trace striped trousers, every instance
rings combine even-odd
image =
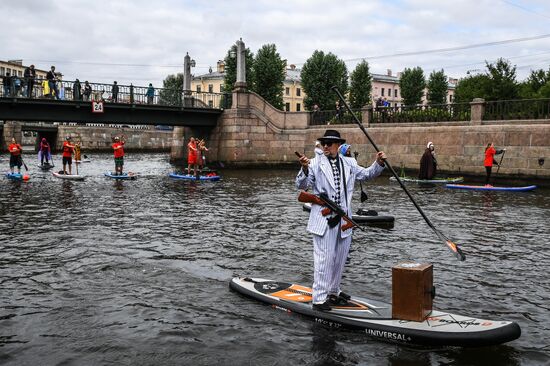
[[[350,235],[345,238],[341,238],[340,224],[333,228],[327,227],[323,236],[313,235],[314,251],[314,280],[312,288],[313,290],[313,304],[319,304],[325,302],[328,296],[332,294],[337,295],[340,293],[340,285],[343,271],[350,247],[352,236]]]

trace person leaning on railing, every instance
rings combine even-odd
[[[85,82],[83,95],[85,101],[89,101],[92,93],[92,88],[87,80]]]
[[[12,80],[10,72],[6,72],[2,79],[3,85],[3,89],[4,93],[3,96],[5,97],[9,97],[11,93],[11,86]]]

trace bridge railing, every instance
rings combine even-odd
[[[107,103],[140,104],[160,105],[177,107],[219,109],[230,108],[230,95],[226,93],[215,93],[188,91],[140,86],[116,84],[118,91],[114,88],[115,84],[94,83],[64,80],[55,82],[56,91],[52,90],[48,81],[44,79],[36,79],[29,94],[29,82],[23,78],[11,78],[10,83],[6,85],[0,78],[0,97],[41,99],[83,101],[103,101]]]
[[[373,111],[372,123],[392,123],[415,122],[432,122],[455,121],[469,121],[471,114],[471,108],[469,103],[452,103],[448,104],[422,105],[390,107],[376,107]]]
[[[485,102],[485,110],[483,116],[483,120],[515,120],[538,119],[550,119],[550,99],[524,99],[522,100],[510,100],[488,101]]]

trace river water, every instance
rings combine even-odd
[[[367,184],[368,208],[397,217],[394,229],[374,228],[354,234],[351,257],[342,283],[345,292],[391,302],[391,266],[405,260],[433,263],[437,295],[434,305],[437,309],[476,317],[517,321],[522,329],[522,338],[504,345],[477,349],[415,347],[389,343],[355,332],[325,328],[301,316],[278,311],[229,290],[228,283],[234,275],[247,275],[311,285],[312,278],[312,243],[305,229],[307,215],[296,200],[293,170],[223,170],[221,182],[191,182],[170,180],[166,175],[173,170],[164,154],[127,154],[126,169],[142,174],[138,180],[117,182],[104,177],[103,172],[113,169],[111,155],[90,155],[91,161],[78,167],[87,178],[84,182],[62,181],[38,170],[32,156],[24,156],[32,176],[28,183],[3,180],[0,186],[0,364],[15,365],[474,365],[538,365],[550,362],[550,291],[548,246],[550,242],[550,190],[523,193],[488,193],[446,190],[441,187],[408,186],[437,228],[462,246],[468,260],[459,263],[434,235],[396,183],[389,183],[387,175]],[[8,167],[7,156],[0,157],[0,166]],[[354,207],[360,206],[357,186]]]

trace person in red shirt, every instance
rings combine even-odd
[[[115,135],[114,139],[114,143],[112,144],[112,148],[114,149],[115,171],[115,175],[122,175],[123,173],[124,157],[124,151],[123,147],[125,143],[124,139],[122,139]]]
[[[63,144],[62,151],[62,153],[63,171],[65,175],[72,175],[72,155],[74,151],[75,145],[71,144],[71,137],[67,136]],[[68,164],[69,173],[67,173],[66,167]]]
[[[188,148],[188,165],[187,172],[188,170],[188,175],[190,175],[191,166],[193,166],[194,170],[194,174],[196,177],[197,173],[197,169],[198,151],[197,144],[194,138],[195,137],[190,137],[190,140],[187,146]]]
[[[17,143],[15,138],[12,138],[11,143],[8,148],[8,149],[10,153],[10,168],[12,175],[14,172],[14,167],[17,166],[18,172],[20,174],[22,163],[22,156],[21,158],[22,149],[21,145]]]
[[[493,187],[489,183],[490,178],[493,164],[494,165],[498,165],[499,164],[495,161],[494,156],[502,153],[507,150],[506,149],[498,150],[496,150],[493,143],[492,142],[487,144],[487,146],[485,150],[485,155],[484,164],[486,171],[486,175],[485,186],[488,187]]]

